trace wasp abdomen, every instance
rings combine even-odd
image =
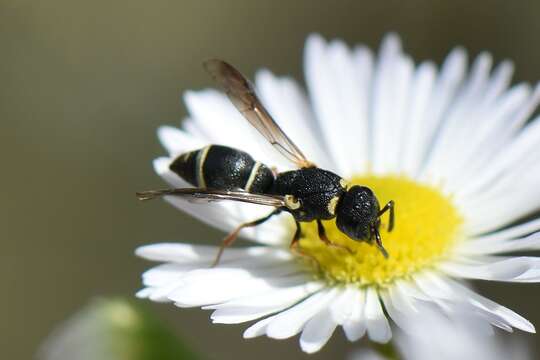
[[[182,154],[173,161],[170,166],[171,171],[172,171],[196,187],[228,190],[239,189],[254,193],[263,193],[268,190],[272,186],[274,179],[272,171],[265,165],[254,160],[250,155],[245,152],[225,146],[217,145],[210,145],[201,149]]]

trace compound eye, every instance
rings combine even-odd
[[[284,200],[285,200],[285,204],[287,207],[288,208],[292,210],[296,210],[300,208],[301,207],[301,203],[300,202],[295,196],[291,195],[285,195]]]

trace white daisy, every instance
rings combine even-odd
[[[540,278],[540,260],[536,257],[502,255],[510,252],[540,249],[540,235],[529,235],[540,229],[540,219],[501,229],[540,208],[540,167],[535,166],[540,157],[540,119],[526,123],[540,101],[540,88],[522,84],[509,87],[513,66],[506,60],[492,69],[492,56],[485,52],[476,57],[468,71],[466,52],[460,48],[451,51],[439,70],[430,60],[417,65],[403,52],[397,35],[386,36],[377,57],[364,45],[350,49],[341,41],[325,42],[319,35],[309,36],[305,50],[305,71],[308,95],[290,78],[275,77],[267,70],[258,71],[254,81],[260,97],[279,124],[313,162],[348,179],[352,183],[370,186],[383,204],[392,199],[396,202],[396,226],[391,234],[382,229],[383,242],[391,257],[385,259],[374,246],[352,241],[337,229],[333,221],[324,222],[329,239],[355,250],[355,255],[321,243],[314,225],[304,225],[300,249],[318,262],[318,267],[289,251],[288,247],[294,228],[289,214],[278,216],[258,227],[242,230],[243,237],[260,244],[252,247],[226,249],[219,267],[209,268],[219,246],[164,243],[140,247],[136,254],[147,259],[165,263],[149,270],[142,275],[145,287],[137,296],[172,303],[180,307],[200,307],[211,310],[213,323],[240,323],[260,319],[244,331],[245,339],[263,335],[282,340],[300,333],[300,347],[307,352],[316,352],[327,342],[337,326],[342,326],[348,339],[354,341],[366,335],[373,341],[384,343],[391,339],[391,321],[408,331],[416,316],[435,311],[450,317],[474,318],[480,330],[492,325],[510,331],[515,328],[534,333],[534,325],[519,315],[469,289],[466,279],[518,282],[537,282]],[[155,171],[175,188],[190,186],[169,170],[169,164],[177,155],[211,144],[222,144],[249,152],[255,159],[283,171],[291,166],[248,124],[222,93],[212,90],[185,93],[185,99],[190,115],[181,128],[161,127],[158,134],[169,155],[154,160]],[[166,201],[204,222],[228,232],[236,226],[268,214],[268,207],[228,202],[200,205],[169,196]]]

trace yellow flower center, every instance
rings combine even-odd
[[[331,242],[351,249],[352,254],[342,248],[325,245],[319,238],[315,222],[302,225],[302,237],[300,241],[300,248],[306,259],[316,260],[316,268],[322,277],[331,282],[346,283],[356,283],[360,285],[374,285],[383,287],[398,279],[406,278],[418,271],[431,266],[447,256],[457,241],[462,222],[462,218],[449,198],[436,189],[413,181],[402,176],[388,176],[380,177],[370,176],[354,177],[349,183],[362,185],[371,188],[377,197],[382,208],[390,199],[395,201],[395,226],[392,232],[387,232],[388,212],[382,216],[380,231],[383,244],[390,257],[386,259],[376,246],[363,241],[356,241],[351,239],[337,228],[334,220],[325,221],[324,225],[327,235]]]

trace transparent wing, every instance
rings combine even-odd
[[[258,98],[251,83],[235,68],[222,60],[213,59],[203,62],[205,70],[212,76],[216,82],[222,86],[231,101],[240,112],[270,143],[275,148],[290,161],[294,163],[300,168],[315,167],[315,165],[307,159],[300,150],[284,132],[274,120]]]
[[[281,207],[285,206],[285,202],[283,196],[276,196],[248,193],[250,192],[240,191],[217,190],[201,188],[178,188],[174,189],[153,190],[140,192],[135,193],[140,200],[149,200],[155,198],[169,195],[182,197],[187,199],[189,201],[200,201],[209,202],[229,200],[250,203],[267,206]]]

